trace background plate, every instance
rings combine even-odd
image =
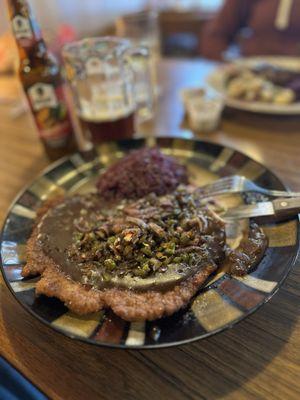
[[[298,115],[300,112],[300,102],[284,105],[267,103],[254,101],[250,102],[232,98],[227,95],[225,85],[224,83],[226,78],[228,65],[223,65],[216,69],[213,73],[208,76],[207,80],[208,84],[224,96],[226,105],[233,108],[258,113],[288,115]],[[286,68],[293,70],[300,71],[300,59],[295,57],[279,57],[265,56],[263,57],[251,57],[238,59],[232,64],[250,68],[262,63],[265,63]]]
[[[194,183],[205,184],[221,176],[241,174],[268,188],[279,189],[285,188],[279,179],[263,166],[241,153],[229,148],[201,141],[170,138],[150,138],[107,143],[99,146],[94,156],[87,158],[78,153],[63,159],[52,165],[17,196],[10,209],[3,227],[0,245],[1,250],[2,272],[6,283],[13,294],[20,303],[37,318],[54,329],[70,337],[82,340],[92,344],[128,348],[151,348],[175,345],[207,337],[233,325],[246,317],[271,298],[286,277],[296,258],[299,248],[299,223],[296,217],[288,222],[263,226],[268,235],[270,244],[263,259],[255,271],[243,278],[231,277],[220,269],[197,295],[188,307],[167,318],[145,323],[129,323],[117,317],[110,311],[79,317],[70,312],[59,300],[43,296],[35,297],[35,284],[39,278],[25,279],[20,276],[22,266],[26,262],[25,245],[31,233],[36,212],[42,201],[60,193],[83,192],[91,190],[96,176],[110,164],[131,150],[146,145],[159,145],[163,152],[174,156],[187,165]],[[253,197],[235,195],[219,198],[225,203],[230,206],[253,201]],[[237,241],[241,230],[247,221],[241,221],[228,232],[231,245]]]

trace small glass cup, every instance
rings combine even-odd
[[[150,67],[151,79],[153,87],[153,92],[156,96],[158,94],[157,73],[157,67],[160,56],[160,50],[161,46],[158,19],[158,14],[154,11],[146,10],[140,12],[124,15],[118,18],[115,23],[117,36],[127,38],[136,46],[143,46],[147,47],[150,53]],[[144,90],[142,85],[139,90],[142,97]]]
[[[68,44],[63,49],[63,56],[67,78],[69,82],[74,106],[81,128],[83,139],[95,143],[107,140],[133,137],[135,130],[135,111],[143,113],[152,110],[152,95],[149,68],[149,51],[143,47],[133,47],[128,40],[111,37],[101,37],[84,39],[80,41]],[[148,96],[139,99],[137,87],[141,74],[143,74],[143,83]]]
[[[203,89],[191,89],[185,92],[185,97],[183,93],[183,99],[185,106],[188,118],[189,124],[194,131],[199,132],[209,132],[213,131],[217,128],[219,124],[222,111],[224,107],[224,101],[223,97],[216,93],[208,92]]]

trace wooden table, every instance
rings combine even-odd
[[[53,331],[36,320],[20,306],[0,278],[0,353],[51,398],[67,400],[102,399],[224,399],[300,399],[300,318],[299,314],[300,270],[299,265],[291,273],[283,286],[271,301],[254,314],[230,330],[205,340],[175,348],[161,350],[133,351],[114,350],[94,347],[67,338]],[[201,136],[205,139],[235,147],[274,170],[293,189],[300,190],[300,118],[256,116],[244,113],[229,112],[224,119],[220,131]],[[8,106],[0,106],[0,220],[4,218],[7,208],[17,192],[41,170],[47,163],[31,123],[30,117],[26,114],[15,120],[10,119]],[[160,98],[157,115],[151,129],[155,134],[192,135],[189,131],[180,129],[183,113],[177,91],[184,86],[202,83],[205,74],[212,68],[210,64],[198,61],[164,61],[160,67],[162,94]],[[19,94],[15,79],[1,79],[0,84],[2,94]],[[147,129],[141,131],[149,133],[149,123]]]

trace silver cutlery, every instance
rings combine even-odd
[[[247,205],[243,205],[228,209],[224,213],[219,216],[227,220],[231,220],[256,217],[273,216],[278,220],[281,219],[285,219],[289,217],[297,215],[300,211],[300,198],[282,198],[271,201],[261,202],[254,204]]]
[[[225,177],[206,185],[199,188],[205,197],[209,197],[215,195],[230,193],[255,192],[259,193],[274,197],[300,197],[300,192],[295,192],[274,190],[270,190],[259,186],[243,176],[234,175],[234,176]]]

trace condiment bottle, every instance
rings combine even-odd
[[[49,52],[45,43],[42,37],[41,31],[26,0],[7,0],[10,19],[14,36],[16,40],[19,56],[19,68],[18,73],[31,110],[38,133],[47,154],[51,160],[59,158],[75,149],[75,143],[64,91],[64,82],[59,64],[53,55]]]

